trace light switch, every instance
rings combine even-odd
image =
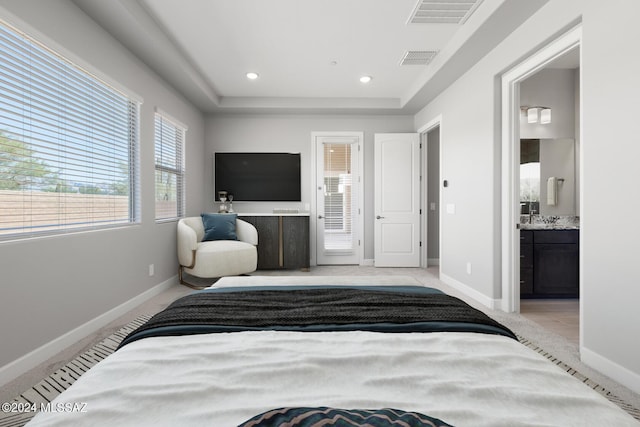
[[[450,203],[446,205],[446,210],[448,214],[455,214],[455,204]]]

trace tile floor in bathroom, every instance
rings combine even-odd
[[[579,345],[579,299],[522,299],[520,314],[528,319],[537,323],[545,328],[566,338],[573,343]]]

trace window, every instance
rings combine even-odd
[[[155,203],[156,221],[171,220],[184,216],[184,161],[183,150],[185,138],[186,127],[161,112],[156,112],[155,119],[155,187],[156,199]]]
[[[138,217],[137,191],[138,133],[139,103],[41,44],[0,21],[0,51],[3,59],[0,65],[0,239],[9,239],[135,223]]]
[[[352,155],[353,143],[324,143],[324,210],[325,214],[324,227],[324,237],[325,251],[350,251],[354,249],[354,236],[352,227],[353,217],[352,206],[356,206],[352,189],[352,164],[356,157]]]
[[[539,161],[534,163],[520,164],[520,198],[521,214],[540,213],[540,165]]]

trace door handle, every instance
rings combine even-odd
[[[324,217],[325,216],[319,215],[318,214],[318,219],[323,219]]]
[[[386,217],[383,217],[379,215],[378,216],[377,214],[376,219],[383,219]]]

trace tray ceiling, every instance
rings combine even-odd
[[[419,0],[117,0],[72,0],[79,7],[204,112],[266,112],[410,114],[415,113],[493,48],[507,35],[544,4],[547,0],[465,0],[453,1]],[[431,14],[463,16],[452,23],[411,23],[426,10]],[[426,59],[418,55],[410,66],[402,63],[409,52],[427,52]],[[364,75],[373,77],[370,83],[364,85],[359,79]],[[247,72],[258,73],[258,79],[247,80]]]

